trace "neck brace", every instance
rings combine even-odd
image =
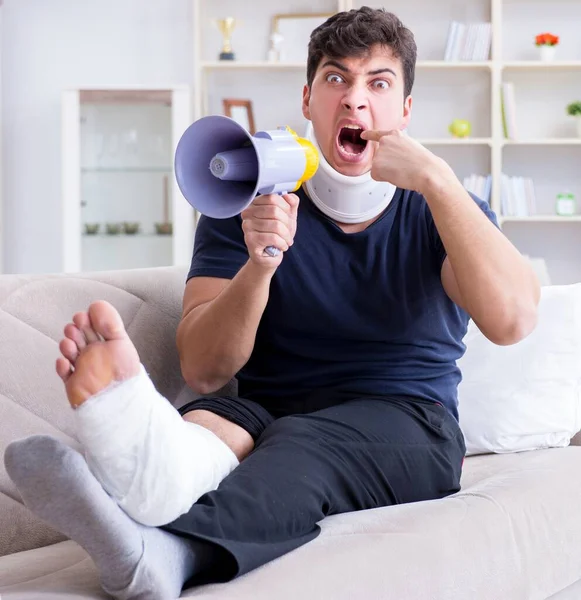
[[[364,222],[378,216],[388,205],[396,192],[396,186],[386,182],[379,182],[372,179],[370,172],[354,177],[344,175],[335,170],[325,159],[315,138],[312,126],[309,122],[306,136],[315,146],[319,154],[319,167],[314,176],[306,182],[306,189],[311,200],[320,211],[330,218],[338,222],[348,224]]]

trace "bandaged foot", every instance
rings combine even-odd
[[[105,302],[94,302],[87,312],[75,314],[72,324],[65,326],[65,337],[59,345],[63,356],[57,360],[57,372],[64,382],[69,400],[74,409],[78,439],[83,446],[87,463],[104,488],[128,515],[144,525],[160,526],[171,522],[184,513],[204,494],[217,488],[220,482],[239,464],[235,454],[220,438],[206,428],[183,420],[176,409],[158,393],[140,362],[138,354],[125,330],[120,316],[112,306]]]

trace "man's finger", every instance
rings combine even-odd
[[[368,141],[372,141],[379,142],[382,137],[389,135],[393,132],[389,131],[370,130],[366,130],[361,133],[361,138]]]
[[[289,205],[293,210],[297,208],[299,204],[299,199],[297,195],[293,193],[290,193],[283,196]]]
[[[281,195],[277,194],[269,194],[267,195],[260,195],[255,198],[252,204],[255,206],[274,205],[279,207],[287,213],[290,213],[291,208],[289,204]]]

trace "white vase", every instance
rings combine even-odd
[[[576,118],[577,134],[580,139],[581,137],[581,115],[578,116],[574,118]]]
[[[556,52],[556,45],[547,45],[545,44],[540,46],[540,57],[541,61],[545,62],[549,62],[554,60]]]

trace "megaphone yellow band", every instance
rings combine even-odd
[[[288,125],[286,128],[295,138],[297,142],[303,149],[305,156],[305,169],[303,174],[301,177],[292,191],[293,192],[299,189],[303,183],[310,179],[317,171],[319,164],[319,155],[317,150],[313,144],[308,140],[304,138],[300,138]]]

